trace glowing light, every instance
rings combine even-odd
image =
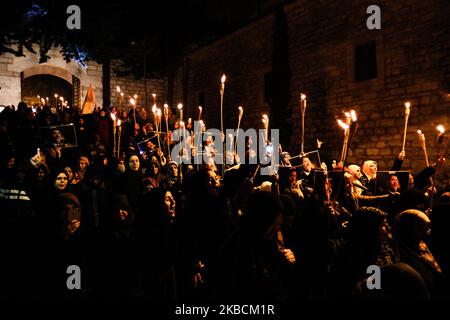
[[[357,116],[355,110],[351,110],[350,114],[353,122],[357,121]]]
[[[347,124],[342,121],[343,120],[338,119],[337,122],[340,127],[345,130],[347,130],[349,127]]]

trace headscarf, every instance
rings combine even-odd
[[[376,177],[376,173],[374,174],[373,175],[372,170],[370,167],[371,165],[376,164],[376,162],[372,160],[368,160],[364,162],[362,169],[362,171],[366,176],[369,180],[375,179]]]

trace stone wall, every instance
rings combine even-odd
[[[204,95],[203,118],[208,127],[220,128],[220,77],[225,73],[227,77],[225,85],[224,106],[224,128],[233,128],[237,126],[238,106],[244,106],[244,114],[241,126],[248,127],[260,126],[261,119],[255,115],[269,112],[269,106],[264,100],[264,75],[271,70],[271,60],[272,52],[271,37],[274,18],[269,15],[242,29],[188,55],[183,64],[178,70],[174,86],[174,104],[182,101],[185,105],[184,118],[192,117],[197,120],[198,115],[199,95]]]
[[[367,29],[365,9],[370,3],[366,1],[328,1],[312,2],[298,1],[286,7],[290,31],[290,57],[293,74],[291,92],[295,98],[301,89],[309,95],[308,103],[306,133],[309,149],[314,148],[315,137],[324,141],[322,153],[329,158],[338,158],[343,133],[336,124],[335,117],[352,108],[358,112],[360,123],[348,161],[357,163],[370,158],[378,161],[380,169],[389,169],[393,159],[402,149],[405,101],[411,101],[411,113],[407,132],[405,168],[412,167],[416,169],[425,166],[416,130],[420,128],[427,138],[430,159],[435,159],[435,126],[440,123],[450,127],[450,91],[447,85],[450,68],[450,40],[449,5],[443,1],[379,1],[382,15],[381,30],[371,31]],[[372,40],[377,42],[378,78],[356,83],[353,78],[353,46]],[[298,109],[294,114],[295,129],[292,138],[293,143],[301,130],[297,101],[293,98],[292,107]]]
[[[379,162],[380,169],[389,169],[393,159],[401,150],[404,119],[404,101],[411,101],[411,112],[406,143],[407,160],[404,167],[417,170],[425,166],[416,131],[420,128],[425,133],[430,159],[435,159],[436,124],[442,124],[450,129],[450,18],[450,7],[445,0],[401,0],[393,2],[385,0],[376,2],[381,8],[381,30],[368,30],[366,26],[366,8],[373,3],[364,0],[322,1],[297,0],[285,5],[284,10],[288,23],[289,57],[291,76],[290,86],[293,129],[290,146],[283,146],[294,154],[300,151],[300,123],[299,92],[307,93],[305,151],[317,149],[316,139],[323,141],[321,152],[322,158],[329,160],[339,158],[342,144],[343,131],[338,128],[335,118],[342,117],[344,111],[355,109],[359,117],[359,127],[347,160],[358,163],[370,158]],[[179,68],[175,85],[175,100],[184,101],[189,114],[196,114],[199,92],[205,92],[206,123],[210,127],[219,125],[219,78],[225,72],[228,77],[225,92],[225,122],[228,127],[236,127],[237,107],[242,104],[245,109],[243,127],[261,127],[261,114],[270,110],[264,99],[264,75],[271,71],[273,43],[274,14],[269,14],[247,26],[186,56],[184,67]],[[354,46],[371,41],[376,41],[377,75],[375,79],[358,82],[354,80]]]
[[[10,66],[13,66],[14,61],[14,57],[8,54],[0,56],[0,105],[9,105],[13,104],[16,105],[20,101],[21,97],[20,91],[21,85],[20,72],[11,71]]]
[[[138,95],[138,108],[145,107],[145,83],[143,79],[136,80],[133,76],[119,77],[116,71],[121,70],[120,62],[114,61],[116,62],[111,63],[111,75],[110,79],[111,105],[118,105],[118,101],[120,104],[120,99],[117,93],[117,86],[119,86],[124,95],[124,107],[128,107],[129,96]],[[167,82],[166,78],[147,78],[146,82],[147,84],[147,110],[150,111],[153,104],[153,100],[152,93],[156,94],[156,102],[158,107],[162,107],[167,101]]]

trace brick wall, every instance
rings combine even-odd
[[[378,1],[381,11],[382,21],[381,30],[369,31],[366,26],[366,8],[373,3],[361,0],[353,1],[311,1],[299,0],[286,5],[284,9],[288,22],[289,48],[289,58],[291,70],[291,101],[293,129],[290,146],[283,146],[294,154],[299,152],[300,126],[299,93],[306,92],[308,105],[306,114],[305,151],[316,149],[316,137],[324,142],[321,152],[322,157],[329,160],[339,158],[343,133],[336,124],[336,118],[341,117],[344,110],[356,109],[360,124],[347,160],[358,163],[369,158],[378,161],[380,169],[389,169],[393,159],[401,150],[404,119],[404,101],[411,101],[411,108],[406,145],[407,159],[404,168],[420,169],[425,166],[416,131],[419,127],[425,133],[430,160],[435,158],[436,125],[441,123],[450,129],[450,9],[446,0],[419,0]],[[206,119],[208,127],[219,126],[219,78],[224,71],[228,77],[225,93],[225,121],[227,127],[236,127],[237,106],[243,105],[245,109],[243,127],[261,127],[260,114],[268,111],[269,106],[264,101],[264,75],[271,70],[272,48],[274,20],[272,13],[255,22],[221,39],[186,56],[184,70],[180,67],[176,80],[174,92],[175,101],[184,99],[189,113],[195,114],[199,92],[205,92],[206,104]],[[378,75],[376,79],[359,82],[354,82],[354,45],[376,40]]]

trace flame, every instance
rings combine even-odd
[[[348,112],[346,112],[344,113],[347,119],[350,118],[351,118],[351,114]]]
[[[342,121],[343,120],[338,119],[337,122],[339,126],[345,130],[347,130],[349,127],[347,124]]]
[[[156,113],[157,108],[156,105],[153,105],[152,108],[152,112],[155,113]]]
[[[156,98],[156,94],[154,92],[152,95],[153,98]]]
[[[423,132],[419,129],[418,128],[417,132],[420,136],[422,133]]]
[[[120,94],[123,99],[123,95],[124,95],[122,91]]]
[[[55,94],[54,97],[57,98],[58,96],[58,94]]]
[[[405,107],[406,109],[410,109],[410,102],[405,102]]]
[[[129,101],[130,103],[130,104],[134,106],[135,104],[135,100],[132,98],[131,97]]]
[[[112,113],[110,115],[112,120],[115,121],[116,120],[116,116]]]
[[[117,86],[116,88],[117,92],[121,92],[120,86]]]
[[[190,118],[188,118],[188,124],[191,123],[192,123],[192,119]]]
[[[200,106],[198,106],[199,111],[201,112],[202,111],[202,107]]]
[[[134,96],[135,101],[136,99],[137,101],[138,96],[136,93]]]
[[[265,125],[268,121],[268,116],[265,114],[263,114],[262,119],[262,120]]]
[[[439,134],[443,134],[445,131],[445,129],[443,125],[439,125],[435,128],[441,133]]]
[[[164,108],[167,109],[169,108],[169,105],[168,104],[164,104]]]
[[[300,98],[302,101],[306,100],[306,95],[302,93],[300,94]]]
[[[357,116],[355,110],[351,110],[350,114],[353,122],[357,121]]]
[[[179,103],[177,106],[177,107],[180,111],[183,107],[183,104]]]
[[[157,116],[160,117],[161,117],[161,110],[159,107],[157,110]]]
[[[226,79],[226,77],[224,73],[221,78],[221,82],[222,84],[225,83]]]
[[[60,100],[60,101],[64,101],[64,99],[61,95]]]

